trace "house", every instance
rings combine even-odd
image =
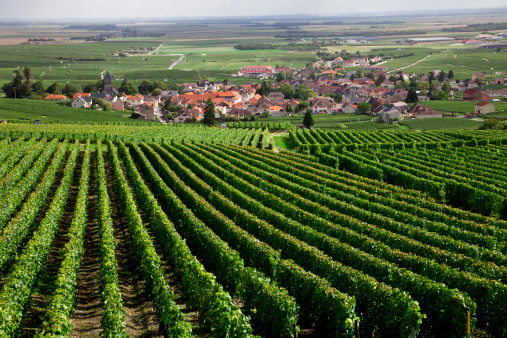
[[[379,116],[379,120],[384,122],[387,123],[391,123],[395,119],[400,119],[402,113],[406,112],[408,109],[407,103],[403,102],[396,102],[390,104],[381,111],[380,110]]]
[[[357,105],[346,103],[342,104],[341,113],[355,113],[357,109]]]
[[[128,101],[131,106],[139,106],[143,104],[144,104],[144,96],[140,94],[137,94],[130,98],[130,101]]]
[[[442,112],[437,111],[429,107],[425,106],[421,104],[414,104],[407,112],[408,116],[413,116],[417,119],[436,118],[440,118],[443,116]]]
[[[243,69],[238,72],[238,76],[242,76],[247,77],[251,76],[268,75],[268,76],[273,74],[273,70],[272,70],[271,66],[245,66]]]
[[[385,123],[391,123],[396,119],[398,119],[399,120],[401,116],[401,112],[399,110],[395,109],[390,110],[386,110],[387,108],[386,109],[380,112],[379,115],[379,121],[381,121]]]
[[[343,58],[339,57],[337,57],[337,58],[333,60],[334,65],[335,64],[338,64],[343,65],[344,63],[344,62]]]
[[[276,105],[278,105],[284,103],[285,99],[283,93],[279,92],[270,92],[267,96],[271,104]]]
[[[111,106],[112,110],[121,111],[125,110],[124,109],[124,103],[121,101],[117,101],[112,103],[111,102]]]
[[[67,99],[67,97],[63,95],[52,94],[45,97],[44,100],[57,101],[61,101]]]
[[[480,79],[484,79],[484,73],[482,72],[477,72],[479,73],[474,73],[472,76],[472,80],[475,80],[479,78]]]
[[[252,116],[254,113],[248,109],[238,108],[233,108],[230,113],[229,115],[232,116],[242,119],[243,118]]]
[[[73,97],[73,100],[80,96],[83,97],[87,97],[91,96],[91,93],[75,93]]]
[[[331,98],[327,97],[317,97],[315,98],[310,98],[308,101],[310,110],[311,109],[312,109],[312,113],[315,114],[321,114],[319,113],[330,114],[336,112],[337,108],[336,106],[336,102]]]
[[[190,122],[192,118],[191,114],[186,111],[181,111],[174,119],[174,123],[185,123]]]
[[[288,115],[287,112],[282,110],[280,106],[270,106],[269,108],[270,116],[273,117],[285,117]]]
[[[484,90],[481,88],[477,87],[475,88],[470,88],[463,92],[463,100],[465,101],[469,100],[480,101],[491,101],[491,97],[489,95],[485,94]]]
[[[498,85],[507,85],[507,78],[497,78],[494,83]]]
[[[486,101],[482,101],[475,104],[475,115],[486,114],[495,112],[496,108],[495,105]]]
[[[355,67],[356,65],[357,64],[353,61],[349,60],[345,60],[343,63],[344,67]]]
[[[156,120],[155,111],[154,107],[150,104],[143,104],[140,108],[139,113],[142,115],[137,119],[152,120]]]
[[[79,96],[72,101],[71,106],[71,107],[76,108],[91,108],[92,104],[92,98],[91,96],[87,96],[83,97]]]

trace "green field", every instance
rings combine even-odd
[[[481,126],[483,122],[479,121],[470,120],[465,118],[455,118],[448,117],[444,118],[432,118],[416,120],[404,121],[398,123],[407,127],[413,130],[436,131],[460,130],[464,130],[471,129],[469,130],[477,129]]]
[[[73,108],[59,105],[57,102],[51,102],[40,100],[19,100],[0,98],[0,120],[18,119],[23,120],[40,120],[44,123],[50,122],[75,123],[90,123],[113,122],[134,122],[134,120],[126,118],[131,115],[129,112],[107,111],[102,111],[80,108]]]

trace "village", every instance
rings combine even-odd
[[[307,67],[296,69],[283,66],[273,68],[269,66],[246,66],[232,77],[249,77],[253,80],[237,86],[229,80],[222,82],[214,82],[208,79],[203,79],[198,82],[178,84],[178,89],[160,91],[151,95],[128,95],[119,92],[112,82],[112,77],[107,71],[104,77],[104,87],[99,89],[97,93],[77,93],[73,96],[71,106],[77,108],[92,108],[92,99],[100,99],[110,104],[112,110],[132,109],[134,118],[167,123],[179,123],[198,122],[203,119],[206,103],[210,98],[215,107],[215,118],[219,121],[252,120],[257,118],[276,117],[287,117],[310,110],[314,114],[367,114],[377,118],[379,122],[394,123],[401,120],[435,118],[443,117],[444,114],[424,105],[424,101],[454,98],[456,93],[461,92],[462,101],[476,101],[475,110],[467,113],[464,117],[474,117],[496,111],[493,102],[507,98],[507,89],[489,90],[481,88],[486,84],[483,73],[475,73],[471,78],[462,81],[453,79],[452,70],[447,73],[437,70],[424,74],[408,74],[403,71],[389,72],[381,65],[382,57],[352,57],[348,61],[339,56],[330,61],[318,60]],[[67,100],[65,95],[51,94],[45,100]],[[503,85],[507,83],[507,78],[497,78],[493,84]],[[350,70],[351,67],[362,67],[357,70]]]

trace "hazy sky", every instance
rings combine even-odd
[[[457,9],[507,7],[506,0],[487,0],[483,2],[474,0],[434,0],[418,1],[396,0],[350,0],[346,1],[338,0],[198,0],[122,0],[118,1],[88,0],[84,1],[68,0],[0,0],[0,18],[4,19],[15,18],[39,19],[54,18],[104,18],[141,17],[145,18],[160,17],[176,17],[235,16],[287,14],[319,14],[360,13],[364,11],[370,14],[376,11],[387,12],[438,9]]]

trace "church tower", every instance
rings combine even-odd
[[[114,92],[112,82],[112,78],[108,71],[107,71],[105,76],[104,79],[104,84],[103,93],[107,94],[108,95],[113,96]]]

